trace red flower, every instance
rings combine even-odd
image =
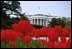
[[[50,48],[54,48],[55,42],[51,41],[48,41],[47,43],[47,47]]]
[[[61,36],[68,37],[71,35],[71,30],[67,28],[63,28],[61,35]]]
[[[22,28],[20,28],[20,26],[16,23],[12,24],[13,31],[14,30],[20,32],[22,32]]]
[[[35,37],[40,37],[41,33],[40,29],[35,29],[33,35]]]
[[[56,41],[58,38],[58,33],[55,33],[57,32],[53,29],[55,28],[49,28],[49,31],[47,35],[48,35],[49,39],[49,40],[54,41]]]
[[[10,44],[13,49],[14,47],[15,49],[16,45],[15,41],[11,41]]]
[[[61,36],[61,42],[66,42],[66,37]]]
[[[45,40],[41,39],[37,41],[40,43],[38,44],[42,44],[45,45],[47,42]]]
[[[54,48],[67,48],[67,46],[66,42],[59,42],[61,43],[56,43],[54,46]]]
[[[34,32],[33,36],[34,35],[36,37],[43,37],[47,36],[48,30],[48,28],[44,27],[40,29],[35,29]]]
[[[18,24],[14,24],[12,25],[13,29],[19,32],[20,32],[25,35],[26,33],[30,33],[33,32],[33,28],[34,30],[33,26],[28,22],[30,21],[24,20],[20,20],[22,21],[18,22]]]
[[[7,40],[12,41],[13,41],[20,37],[20,34],[19,33],[12,30],[7,30],[9,29],[5,30],[2,30],[1,33],[1,40],[4,41],[9,41]]]
[[[47,37],[47,33],[49,32],[49,28],[45,27],[42,27],[40,31],[41,31],[41,35],[44,35],[42,36]]]
[[[53,27],[56,28],[56,29],[61,31],[62,29],[61,25],[57,25]]]
[[[70,37],[67,42],[67,48],[71,48],[71,37]]]
[[[57,34],[58,32],[58,36],[61,36],[62,31],[63,27],[62,29],[61,25],[58,25],[54,26],[54,28],[56,32]]]
[[[55,44],[54,47],[55,48],[71,48],[71,42],[70,38],[67,42],[63,36],[61,39],[61,42]]]
[[[31,42],[31,36],[29,35],[25,35],[23,39],[24,42],[27,43],[27,44]]]

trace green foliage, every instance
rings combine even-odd
[[[16,42],[16,48],[27,48],[26,42],[25,44],[21,39],[17,39]]]
[[[17,21],[17,19],[13,19],[13,18],[11,19],[10,16],[12,14],[14,15],[15,14],[16,16],[20,16],[21,17],[21,19],[27,19],[27,17],[24,16],[25,14],[21,14],[21,7],[20,7],[20,2],[19,1],[1,1],[1,22],[2,24],[1,24],[1,28],[7,28],[7,26],[10,26],[13,23]],[[9,14],[6,13],[7,11],[10,11]],[[16,13],[16,14],[15,13]]]
[[[54,17],[50,23],[50,26],[53,27],[57,24],[57,19],[55,18]]]
[[[30,48],[39,48],[39,44],[38,44],[37,40],[32,41],[34,40],[32,40],[30,44]]]
[[[11,48],[9,41],[1,41],[1,48]]]
[[[16,22],[20,20],[17,18],[13,18],[5,22],[6,25],[11,26],[11,24],[15,23]]]
[[[43,27],[44,26],[38,25],[32,25],[36,28],[40,28],[39,29]]]
[[[14,22],[11,18],[10,20],[10,15],[14,13],[13,12],[18,13],[16,14],[20,14],[19,10],[20,11],[21,11],[20,2],[16,1],[1,1],[1,28],[7,28],[7,26],[8,26]],[[11,12],[11,13],[8,14],[6,13],[9,9]],[[17,11],[17,9],[18,9],[18,10]]]
[[[16,47],[14,48],[46,48],[46,46],[44,45],[39,44],[37,40],[33,40],[28,44],[26,43],[21,39],[20,38],[15,41],[16,43]],[[10,41],[8,41],[4,42],[6,41],[2,42],[1,40],[1,48],[12,48],[10,44]]]
[[[64,21],[60,18],[57,19],[55,18],[54,17],[50,23],[50,26],[53,27],[58,24],[62,26],[63,27],[67,26],[66,25],[66,22]]]
[[[66,22],[64,21],[62,21],[61,25],[62,23],[62,27],[65,27],[66,26]]]
[[[38,40],[32,40],[29,45],[29,48],[46,48],[46,46],[45,45],[39,44]]]
[[[18,15],[19,13],[18,12],[21,11],[20,2],[16,1],[8,1],[4,2],[6,1],[1,1],[1,17],[4,17],[8,15],[9,16],[11,15],[6,14],[6,11],[10,10],[11,12],[10,14],[14,13],[12,12],[16,12]],[[18,10],[17,11],[17,9],[18,9]]]

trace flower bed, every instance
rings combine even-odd
[[[36,28],[32,25],[28,22],[30,21],[24,20],[22,20],[17,23],[12,24],[12,29],[9,29],[1,30],[1,48],[71,48],[71,29],[67,28],[64,28],[59,25],[56,25],[56,26],[52,28],[53,27],[44,27],[44,26],[41,28]]]

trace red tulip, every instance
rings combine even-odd
[[[56,43],[54,46],[54,48],[67,48],[67,46],[66,42],[59,42],[61,43]]]
[[[37,41],[40,43],[38,44],[46,45],[47,42],[45,40],[41,39]]]
[[[33,32],[33,28],[34,30],[33,26],[28,22],[30,21],[24,20],[20,20],[22,21],[18,22],[18,24],[12,24],[13,29],[16,31],[20,32],[25,35],[26,33],[31,32],[29,33]]]
[[[41,35],[44,35],[42,36],[47,37],[48,31],[49,33],[49,28],[45,27],[42,27],[41,30]]]
[[[61,42],[66,42],[66,37],[62,36],[61,37]]]
[[[33,35],[35,37],[40,37],[41,33],[40,29],[35,29]]]
[[[70,36],[67,42],[67,48],[71,48],[71,38]]]
[[[16,23],[12,24],[13,31],[14,30],[19,32],[23,32],[21,27]]]
[[[7,40],[11,41],[14,41],[21,36],[20,35],[19,33],[12,30],[6,29],[8,30],[2,30],[1,33],[1,40],[4,41],[9,41]]]
[[[49,40],[54,41],[56,41],[58,37],[58,33],[55,33],[57,32],[53,29],[55,28],[49,28],[49,30],[48,34]]]
[[[31,36],[29,35],[25,35],[23,39],[24,42],[28,44],[31,42]]]
[[[10,44],[13,49],[14,47],[15,49],[16,45],[15,41],[11,41]]]
[[[61,42],[55,44],[54,47],[55,48],[71,48],[71,40],[69,39],[66,43],[66,40],[63,36],[61,39]]]
[[[55,42],[51,41],[48,41],[47,43],[47,47],[50,48],[54,48]]]
[[[56,32],[57,34],[58,32],[58,36],[61,36],[62,31],[63,27],[62,29],[61,25],[58,25],[54,26],[54,28]]]
[[[36,37],[43,37],[47,36],[48,30],[48,28],[44,27],[40,29],[35,29],[34,32],[33,36],[34,35]]]

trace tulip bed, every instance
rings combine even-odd
[[[11,25],[13,27],[10,29],[1,29],[1,48],[71,48],[71,29],[69,28],[64,28],[59,25],[57,25],[53,27],[44,27],[44,26],[41,28],[36,28],[32,25],[28,22],[30,21],[25,20],[21,20],[17,23],[15,23]],[[49,39],[39,39],[39,37],[45,37]],[[33,39],[34,36],[36,39]],[[59,39],[60,36],[60,41]],[[67,38],[68,36],[68,40]]]

